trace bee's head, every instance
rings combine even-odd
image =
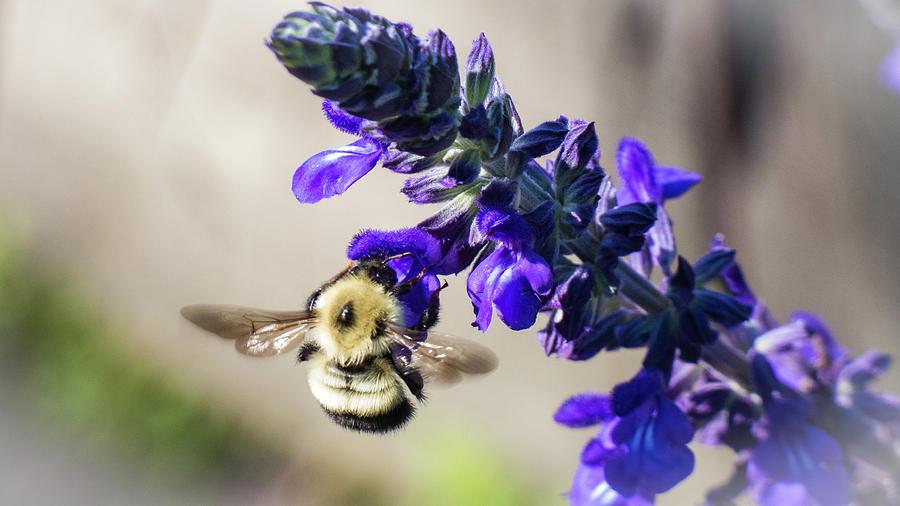
[[[388,261],[395,257],[385,259],[376,259],[364,260],[352,268],[350,274],[363,274],[377,284],[383,287],[386,291],[391,289],[397,282],[397,276],[395,270],[388,265]]]

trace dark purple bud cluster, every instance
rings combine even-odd
[[[316,94],[332,102],[344,112],[362,120],[359,130],[368,136],[387,143],[395,143],[401,150],[424,155],[433,154],[447,147],[455,140],[459,123],[459,78],[455,50],[452,44],[443,32],[435,30],[423,41],[416,37],[409,26],[390,22],[361,9],[337,9],[318,2],[311,4],[313,12],[295,12],[288,15],[274,28],[267,43],[288,71],[311,86]]]

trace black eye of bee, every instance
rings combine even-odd
[[[355,317],[352,302],[347,302],[341,309],[336,319],[336,324],[341,327],[348,327],[353,325]]]

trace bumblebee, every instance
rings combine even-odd
[[[309,296],[305,309],[294,311],[272,311],[232,305],[192,305],[182,308],[181,315],[196,325],[223,338],[235,340],[235,348],[243,354],[260,357],[280,354],[299,347],[299,362],[309,362],[308,383],[312,393],[329,417],[343,427],[361,432],[380,433],[393,431],[405,425],[415,413],[414,400],[425,401],[423,389],[426,382],[455,383],[466,374],[481,374],[489,372],[497,366],[497,358],[489,349],[475,342],[428,330],[436,324],[439,308],[439,292],[446,284],[433,292],[419,321],[409,328],[404,320],[404,306],[399,296],[410,291],[424,273],[401,283],[388,263],[389,259],[373,259],[352,263]]]

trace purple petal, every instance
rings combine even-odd
[[[535,322],[538,310],[542,307],[542,300],[539,295],[548,295],[553,287],[553,275],[543,258],[529,250],[515,253],[514,261],[498,280],[497,289],[493,295],[494,303],[501,319],[511,330],[523,330],[532,326]]]
[[[879,72],[879,76],[882,83],[896,93],[900,93],[900,44],[888,53],[888,54],[882,61]]]
[[[618,204],[623,205],[635,202],[661,202],[662,195],[655,177],[655,163],[649,150],[637,139],[626,137],[620,141],[616,156],[619,175],[623,183],[618,194]]]
[[[763,487],[757,498],[757,503],[761,506],[805,505],[813,504],[813,500],[809,492],[802,484],[791,482],[775,482]]]
[[[660,373],[654,370],[641,369],[633,378],[625,382],[619,384],[612,390],[612,404],[616,415],[623,417],[627,416],[630,412],[638,406],[643,404],[653,396],[659,393],[662,387],[662,378]]]
[[[673,199],[682,195],[703,179],[701,175],[680,168],[661,166],[656,166],[654,171],[656,180],[661,187],[661,195],[663,200]]]
[[[664,398],[660,398],[657,413],[656,424],[663,429],[657,432],[659,442],[663,442],[669,445],[685,445],[690,442],[693,437],[693,428],[688,418],[674,402]]]
[[[475,325],[483,332],[487,330],[493,313],[493,300],[499,278],[512,262],[512,252],[504,248],[500,248],[489,255],[470,272],[467,281],[467,291],[476,311]]]
[[[609,446],[600,438],[594,438],[586,446],[582,452],[581,457],[581,463],[588,465],[602,465],[609,459],[623,456],[627,451],[625,447]]]
[[[757,492],[761,497],[760,501],[772,504],[769,500],[781,499],[772,495],[772,487],[788,486],[794,492],[798,494],[797,485],[802,485],[806,492],[817,499],[819,504],[830,505],[846,504],[850,498],[850,487],[847,470],[842,461],[843,454],[839,445],[832,437],[822,430],[794,419],[788,419],[783,423],[777,423],[770,418],[771,425],[769,438],[759,443],[752,453],[748,468],[748,477],[755,482]],[[801,427],[796,427],[794,422],[802,423]]]
[[[584,393],[572,397],[563,403],[554,415],[554,421],[567,426],[576,428],[589,426],[598,424],[607,420],[612,416],[610,401],[610,396],[603,394]]]
[[[441,257],[433,267],[431,271],[439,275],[456,274],[466,268],[474,259],[481,247],[482,243],[471,245],[469,241],[471,226],[477,212],[476,207],[465,195],[461,195],[447,204],[435,214],[419,223],[418,227],[438,239],[441,245]]]
[[[757,300],[745,279],[739,264],[736,262],[723,271],[721,275],[729,290],[742,303],[752,306],[756,306]],[[730,249],[725,242],[725,238],[723,234],[717,233],[710,242],[710,251],[725,250]]]
[[[895,422],[900,421],[900,398],[892,394],[867,392],[864,391],[851,394],[851,400],[850,404],[866,415],[876,420],[884,422]]]
[[[850,359],[850,353],[834,339],[829,328],[823,319],[818,315],[814,313],[805,311],[797,311],[792,313],[788,318],[792,321],[802,321],[810,332],[817,334],[822,340],[825,345],[829,362],[840,363]]]
[[[756,338],[753,345],[754,349],[765,354],[771,353],[788,347],[797,342],[807,338],[809,335],[802,321],[795,321],[780,326],[768,331]]]
[[[348,258],[352,260],[360,260],[372,258],[384,258],[405,253],[412,253],[411,257],[400,258],[398,262],[392,265],[401,277],[408,275],[408,270],[413,267],[411,261],[416,260],[422,263],[422,267],[427,267],[440,259],[441,253],[439,241],[426,232],[415,227],[391,231],[386,231],[370,229],[360,232],[351,240],[347,253]]]
[[[429,304],[431,295],[441,284],[437,277],[433,274],[427,272],[422,278],[410,291],[399,296],[404,312],[404,322],[407,327],[411,327],[416,324]],[[409,278],[413,277],[418,274],[410,273],[409,277],[402,277],[398,276],[398,280],[402,282]]]
[[[343,193],[355,182],[375,167],[384,151],[382,144],[368,137],[363,137],[357,141],[341,148],[320,152],[309,159],[300,166],[294,174],[292,187],[297,200],[303,203],[315,203],[322,199]]]
[[[477,214],[476,223],[479,232],[485,237],[502,243],[510,248],[517,249],[525,245],[533,244],[534,234],[526,221],[512,209],[506,208],[484,208]]]
[[[651,506],[653,502],[653,495],[638,493],[630,497],[624,497],[613,489],[605,479],[603,466],[594,466],[580,465],[575,473],[569,495],[570,505],[576,506]]]
[[[554,279],[553,274],[545,260],[534,252],[527,249],[518,253],[516,262],[513,266],[513,275],[526,279],[529,288],[538,294],[546,296],[550,294],[554,286]]]
[[[494,302],[501,320],[512,330],[524,330],[534,325],[538,311],[542,304],[540,297],[532,291],[525,278],[516,276],[512,268],[503,273],[498,282],[498,289],[494,296]]]
[[[468,292],[477,312],[475,325],[484,332],[491,321],[492,305],[496,305],[501,320],[513,330],[520,330],[531,327],[542,304],[541,295],[548,295],[553,287],[553,275],[545,261],[532,251],[514,251],[501,246],[481,262],[470,274],[467,283]]]
[[[671,401],[659,396],[655,413],[648,409],[653,403],[649,402],[635,410],[621,421],[622,431],[614,430],[613,440],[617,442],[627,438],[628,454],[620,458],[612,458],[605,464],[606,476],[611,486],[623,495],[630,496],[638,489],[656,493],[660,493],[670,489],[693,472],[694,462],[694,455],[685,445],[693,436],[693,430],[687,416]]]

